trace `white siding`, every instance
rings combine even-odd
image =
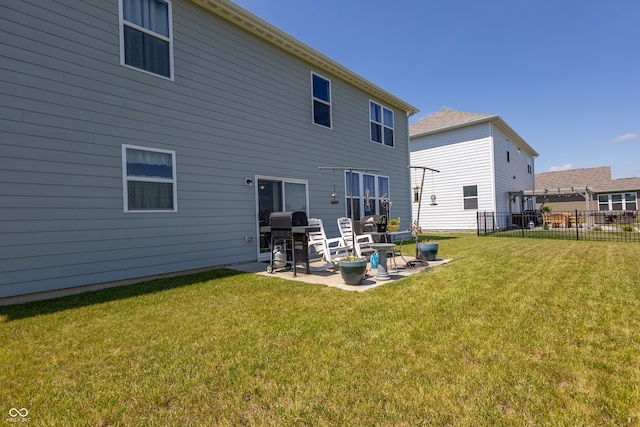
[[[422,205],[420,216],[420,225],[423,230],[432,229],[467,230],[476,228],[476,210],[464,210],[463,205],[463,186],[478,185],[478,211],[494,210],[494,196],[490,128],[490,124],[482,124],[411,140],[411,165],[426,166],[441,171],[432,175],[427,171],[424,185]],[[412,174],[412,185],[420,184],[421,172],[415,170]],[[437,206],[430,206],[430,196],[433,191],[437,197]],[[413,219],[417,217],[417,203],[413,203]],[[433,177],[433,187],[431,183]]]
[[[515,203],[510,202],[508,193],[512,191],[518,191],[534,189],[534,172],[528,173],[527,160],[530,154],[524,150],[518,140],[508,135],[497,126],[493,125],[494,150],[496,192],[496,206],[495,210],[498,212],[520,212],[519,201]],[[506,142],[507,138],[510,143],[510,150],[509,161],[507,161]]]

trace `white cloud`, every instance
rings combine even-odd
[[[548,172],[552,172],[569,170],[573,169],[573,165],[571,164],[564,164],[566,165],[558,166],[550,166]]]
[[[605,144],[612,144],[625,141],[636,139],[640,137],[640,134],[634,133],[629,133],[622,135],[605,142]]]

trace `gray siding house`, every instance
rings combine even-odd
[[[347,214],[347,173],[318,167],[350,167],[370,169],[353,175],[356,214],[377,213],[381,196],[392,198],[394,216],[410,217],[411,207],[408,136],[408,117],[418,110],[227,0],[64,0],[56,2],[25,0],[2,3],[0,17],[2,60],[1,113],[0,298],[91,285],[124,283],[151,277],[268,258],[268,248],[260,227],[274,210],[304,210],[308,216],[322,218],[330,235],[337,235],[336,218]],[[339,204],[330,204],[329,196],[335,189],[341,195]]]

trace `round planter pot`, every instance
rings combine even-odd
[[[418,250],[422,257],[423,257],[428,261],[435,261],[437,256],[438,248],[438,243],[418,243]]]
[[[367,262],[366,258],[350,261],[339,260],[339,267],[340,271],[343,281],[348,285],[356,285],[360,284],[365,275],[366,271]]]
[[[400,225],[398,223],[397,225],[387,224],[387,230],[390,232],[397,232],[399,229]]]

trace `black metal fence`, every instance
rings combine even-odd
[[[478,236],[490,235],[549,238],[559,239],[605,241],[629,241],[640,242],[640,211],[554,211],[550,212],[530,211],[519,213],[491,212],[477,212],[477,232]]]

